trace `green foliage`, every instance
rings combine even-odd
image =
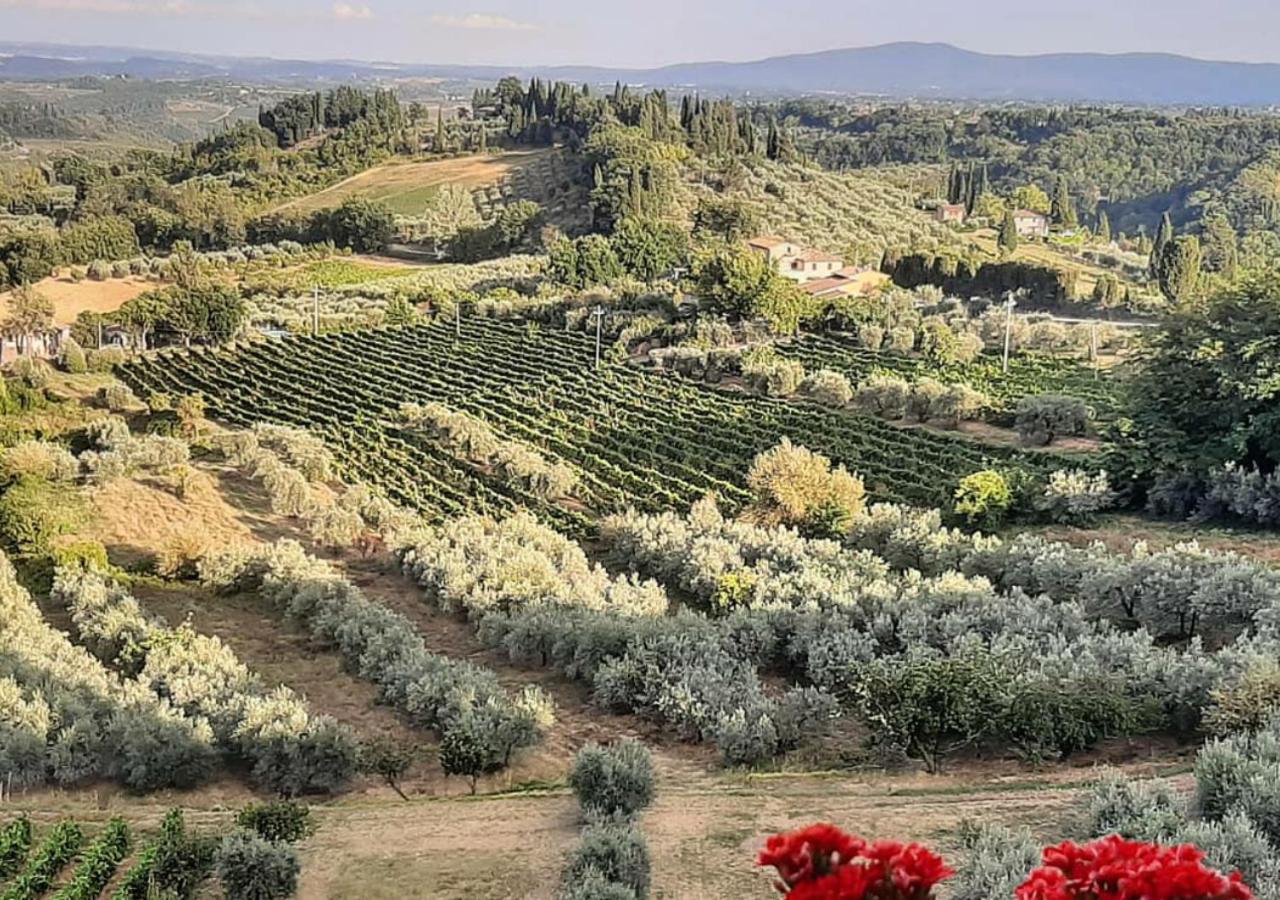
[[[1012,896],[1033,869],[1041,863],[1041,845],[1026,828],[1014,830],[997,824],[984,822],[976,825],[967,822],[961,836],[964,851],[955,875],[947,882],[952,900],[987,900]]]
[[[0,881],[6,880],[17,872],[22,866],[30,850],[33,831],[31,821],[24,815],[8,823],[0,832]]]
[[[86,503],[78,493],[41,479],[23,479],[12,485],[0,497],[0,532],[8,544],[24,554],[39,556],[49,553],[55,538],[72,532],[83,524],[88,514]]]
[[[940,772],[945,755],[974,744],[992,728],[1000,698],[1001,672],[987,651],[971,647],[956,655],[945,657],[921,655],[897,659],[883,659],[860,664],[854,672],[848,700],[862,720],[872,729],[875,741],[897,748],[922,761],[930,772]]]
[[[1173,303],[1183,305],[1190,303],[1196,298],[1201,281],[1201,250],[1199,237],[1182,235],[1174,238],[1162,247],[1156,273],[1162,293]]]
[[[954,513],[964,517],[968,524],[977,527],[993,529],[999,526],[1013,503],[1013,495],[1007,480],[1003,474],[994,470],[983,470],[966,476],[960,480],[955,496]]]
[[[622,268],[629,274],[649,284],[669,275],[674,268],[686,262],[689,251],[688,235],[684,229],[675,224],[655,219],[630,217],[619,223],[609,241]]]
[[[236,825],[242,829],[255,833],[267,841],[290,844],[297,843],[314,833],[315,828],[309,807],[290,800],[280,800],[264,803],[252,803],[244,807],[236,816]]]
[[[82,374],[88,371],[87,357],[83,349],[74,339],[69,337],[63,343],[59,353],[59,359],[64,370],[71,374]]]
[[[117,869],[128,854],[132,843],[129,828],[123,820],[117,818],[110,821],[103,831],[85,851],[70,881],[54,895],[55,900],[96,900],[114,876]]]
[[[1057,394],[1040,394],[1022,398],[1018,403],[1015,413],[1015,427],[1023,440],[1031,444],[1046,445],[1061,437],[1082,435],[1086,433],[1090,417],[1090,412],[1085,402],[1080,398]]]
[[[633,896],[641,900],[648,896],[650,881],[650,859],[647,845],[639,829],[629,824],[603,822],[599,824],[590,824],[583,830],[580,843],[571,853],[562,875],[562,885],[569,888],[580,882],[594,879],[591,873],[598,873],[604,880],[629,888]]]
[[[323,234],[324,238],[341,247],[349,247],[358,253],[380,253],[391,240],[394,232],[394,215],[385,204],[363,198],[353,197],[346,200],[338,207],[317,217],[316,228]]]
[[[569,780],[581,807],[588,814],[633,816],[651,803],[654,795],[654,776],[650,752],[644,745],[634,740],[624,740],[609,746],[602,746],[591,743],[580,749],[575,757]]]
[[[162,821],[160,838],[149,848],[149,865],[145,871],[145,878],[134,879],[135,889],[142,891],[130,896],[129,900],[146,900],[154,895],[191,898],[199,887],[212,873],[218,845],[217,838],[188,834],[182,809],[174,808],[167,813]]]
[[[1020,239],[1013,210],[1006,210],[1003,219],[999,232],[998,243],[999,248],[1006,253],[1013,254],[1018,248]]]
[[[216,872],[228,900],[279,900],[293,895],[296,891],[300,865],[296,852],[286,844],[274,843],[252,833],[243,831],[226,836],[218,849],[216,859]]]
[[[1204,727],[1211,734],[1221,737],[1236,733],[1252,733],[1261,730],[1275,715],[1280,708],[1280,664],[1271,659],[1259,659],[1241,673],[1234,683],[1217,688],[1211,693],[1211,704],[1204,712]]]
[[[42,842],[17,878],[12,881],[0,896],[5,900],[35,900],[52,886],[58,875],[79,851],[85,839],[81,827],[74,822],[64,821],[58,823],[45,834]]]
[[[479,731],[477,722],[469,720],[451,729],[444,736],[439,747],[439,758],[442,769],[446,775],[459,775],[467,778],[472,795],[476,792],[479,777],[492,769],[491,753]]]
[[[778,332],[784,334],[794,333],[801,323],[813,317],[817,313],[816,302],[794,282],[779,275],[762,256],[740,246],[728,245],[702,254],[695,260],[694,269],[699,295],[713,311],[745,318],[764,318]]]

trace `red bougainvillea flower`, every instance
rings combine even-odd
[[[829,824],[820,824],[795,832],[770,837],[758,860],[760,866],[773,866],[779,873],[778,889],[790,900],[929,900],[935,886],[953,873],[939,857],[921,845],[882,841],[870,844]]]
[[[1227,876],[1205,866],[1203,852],[1191,845],[1170,847],[1126,840],[1116,835],[1085,845],[1068,842],[1043,850],[1042,863],[1016,891],[1016,900],[1252,900],[1252,893],[1237,873]]]

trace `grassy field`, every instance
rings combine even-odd
[[[1140,286],[1128,279],[1119,270],[1107,268],[1076,256],[1066,248],[1052,243],[1025,240],[1020,242],[1011,259],[1015,261],[1024,261],[1060,269],[1072,269],[1078,271],[1077,296],[1084,298],[1091,297],[1097,281],[1105,274],[1113,275],[1123,284],[1131,287],[1135,290],[1143,290]],[[998,233],[993,229],[983,229],[966,235],[970,241],[994,257],[999,255],[998,245]]]
[[[133,277],[95,281],[87,279],[75,282],[64,272],[35,283],[35,288],[52,302],[54,307],[54,319],[57,324],[71,324],[81,312],[107,313],[115,311],[126,302],[149,290],[156,289],[160,285],[141,277]],[[7,312],[10,292],[0,292],[0,316]]]
[[[397,214],[411,216],[423,214],[432,198],[442,185],[452,183],[471,188],[481,188],[496,184],[515,170],[535,162],[551,150],[537,150],[422,162],[395,162],[365,171],[325,190],[284,204],[279,209],[310,211],[334,207],[353,196],[383,202]]]

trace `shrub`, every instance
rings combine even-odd
[[[858,340],[863,347],[873,352],[878,351],[883,347],[886,335],[884,328],[873,324],[868,324],[860,327],[858,331]]]
[[[1024,441],[1032,444],[1047,445],[1059,437],[1084,435],[1087,431],[1090,413],[1084,401],[1078,398],[1055,394],[1042,394],[1023,397],[1018,403],[1015,413],[1015,428]]]
[[[291,844],[304,839],[312,834],[315,828],[309,807],[287,799],[265,803],[254,803],[245,807],[237,814],[236,823],[242,829],[253,832],[268,841]]]
[[[141,872],[142,877],[128,879],[131,892],[126,895],[127,900],[149,900],[153,897],[191,898],[213,870],[219,842],[214,838],[192,835],[187,832],[182,809],[175,808],[169,811],[162,820],[160,836],[148,850],[148,864]],[[117,896],[114,900],[126,900]]]
[[[273,900],[292,896],[296,891],[300,865],[296,852],[289,846],[269,841],[255,834],[244,831],[226,835],[217,852],[215,867],[217,874],[228,900]]]
[[[1179,832],[1187,822],[1185,805],[1168,786],[1159,783],[1131,780],[1115,773],[1105,778],[1092,789],[1088,810],[1089,833],[1097,836],[1117,834],[1129,839],[1152,840],[1168,840]]]
[[[938,409],[941,399],[945,396],[947,389],[944,385],[934,379],[925,377],[918,380],[911,386],[908,407],[909,414],[918,421],[923,422],[930,420]]]
[[[97,398],[100,405],[112,412],[121,412],[137,404],[137,399],[126,385],[120,384],[113,384],[99,389]]]
[[[54,373],[48,363],[43,360],[32,357],[20,356],[11,363],[11,374],[25,386],[36,390],[42,390],[50,385]]]
[[[18,871],[29,853],[33,831],[30,819],[23,815],[7,824],[0,832],[0,881],[6,880]]]
[[[587,866],[563,881],[556,895],[556,900],[636,900],[636,892],[628,885],[612,881],[602,872],[593,866]]]
[[[576,754],[569,781],[584,812],[608,815],[622,814],[630,817],[651,803],[654,795],[654,778],[651,755],[645,746],[633,740],[623,740],[611,746],[603,747],[593,742],[585,746]]]
[[[950,900],[990,900],[1013,897],[1015,890],[1038,864],[1041,857],[1039,845],[1026,828],[1015,830],[993,823],[983,823],[975,827],[966,825],[960,837],[965,851],[964,858],[948,885]]]
[[[71,881],[55,894],[57,900],[94,900],[100,896],[129,852],[131,841],[129,828],[122,819],[112,819],[103,831],[87,849],[76,868]]]
[[[27,479],[14,484],[0,496],[0,533],[23,553],[35,555],[47,554],[51,548],[51,542],[58,536],[72,532],[82,525],[87,516],[87,508],[81,494],[39,479]]]
[[[575,885],[593,872],[598,873],[604,880],[627,887],[641,900],[648,896],[650,881],[650,859],[647,845],[641,832],[633,825],[621,823],[604,822],[590,825],[583,829],[580,843],[570,855],[562,876],[562,884]]]
[[[56,444],[43,441],[27,440],[4,450],[0,456],[0,467],[9,479],[35,479],[53,482],[73,482],[78,475],[79,465],[76,459],[67,449]]]
[[[778,357],[771,347],[763,351],[751,351],[743,355],[742,370],[744,381],[751,390],[769,397],[787,397],[792,395],[798,390],[805,378],[805,372],[802,364],[797,361]]]
[[[1211,694],[1211,704],[1205,711],[1203,723],[1207,731],[1219,737],[1240,732],[1256,732],[1264,727],[1280,707],[1280,663],[1267,657],[1256,661],[1246,669],[1232,685],[1215,688]]]
[[[887,375],[873,375],[857,387],[854,397],[855,405],[863,412],[891,420],[901,419],[906,415],[911,394],[911,388],[908,382],[898,377]]]
[[[1114,505],[1116,496],[1110,487],[1106,471],[1101,471],[1092,475],[1082,470],[1057,470],[1051,474],[1042,496],[1037,503],[1037,508],[1055,522],[1067,524],[1088,524],[1097,513]]]
[[[492,761],[492,750],[485,742],[474,720],[470,719],[447,731],[440,742],[439,759],[442,769],[447,776],[460,775],[467,779],[471,793],[475,795],[479,776],[496,768]]]
[[[837,408],[846,406],[853,397],[853,391],[848,380],[844,375],[831,370],[823,369],[808,375],[802,383],[800,389],[802,393],[821,404]]]
[[[943,422],[951,428],[957,427],[961,421],[977,420],[981,415],[983,410],[991,404],[987,396],[966,384],[951,384],[935,401],[932,410],[932,418]]]
[[[954,512],[958,515],[963,516],[968,524],[979,527],[994,528],[1001,523],[1013,503],[1013,494],[1004,475],[996,470],[983,470],[964,477],[956,488]]]
[[[121,365],[126,361],[127,355],[123,348],[116,346],[109,346],[88,351],[87,360],[89,371],[96,373],[110,373],[115,366]]]
[[[900,353],[909,353],[915,348],[916,334],[911,327],[901,326],[890,329],[888,336],[888,346],[890,350]]]
[[[59,361],[65,371],[72,374],[82,374],[88,371],[87,357],[83,348],[73,338],[69,337],[63,342],[59,352]]]
[[[830,528],[834,521],[837,531],[846,530],[854,517],[862,511],[865,503],[865,490],[862,480],[841,467],[832,468],[830,459],[784,439],[781,443],[755,457],[746,482],[757,498],[750,513],[761,522]]]
[[[111,277],[111,264],[104,260],[99,259],[93,261],[88,265],[87,274],[91,280],[102,281]]]

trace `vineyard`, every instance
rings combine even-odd
[[[829,369],[845,375],[854,383],[876,373],[888,373],[910,380],[928,377],[947,383],[966,383],[990,398],[996,419],[1006,418],[1021,397],[1045,393],[1056,393],[1082,398],[1094,410],[1097,422],[1107,422],[1115,417],[1118,406],[1117,386],[1113,380],[1076,360],[1043,355],[1019,354],[1011,356],[1007,375],[1003,372],[1000,359],[992,355],[986,355],[971,363],[936,364],[925,357],[869,350],[848,334],[803,335],[790,344],[778,344],[779,353],[802,362],[806,370]]]
[[[1041,475],[1064,464],[1060,457],[989,447],[923,432],[903,430],[868,417],[832,415],[821,410],[751,396],[722,394],[673,376],[638,371],[618,364],[592,369],[593,345],[584,336],[486,320],[465,320],[458,340],[451,325],[442,323],[285,341],[221,351],[174,352],[129,363],[120,374],[139,395],[203,393],[214,415],[235,426],[269,421],[309,428],[323,435],[336,452],[347,479],[382,487],[391,498],[438,520],[464,512],[503,513],[526,507],[552,523],[581,534],[589,520],[582,507],[598,515],[630,506],[649,511],[686,507],[710,491],[733,509],[750,499],[743,480],[753,458],[787,436],[863,474],[874,499],[946,506],[962,476],[988,467],[1019,468]],[[464,464],[430,443],[414,439],[393,420],[396,409],[406,402],[440,402],[481,418],[503,437],[528,443],[578,471],[580,505],[556,505]]]

